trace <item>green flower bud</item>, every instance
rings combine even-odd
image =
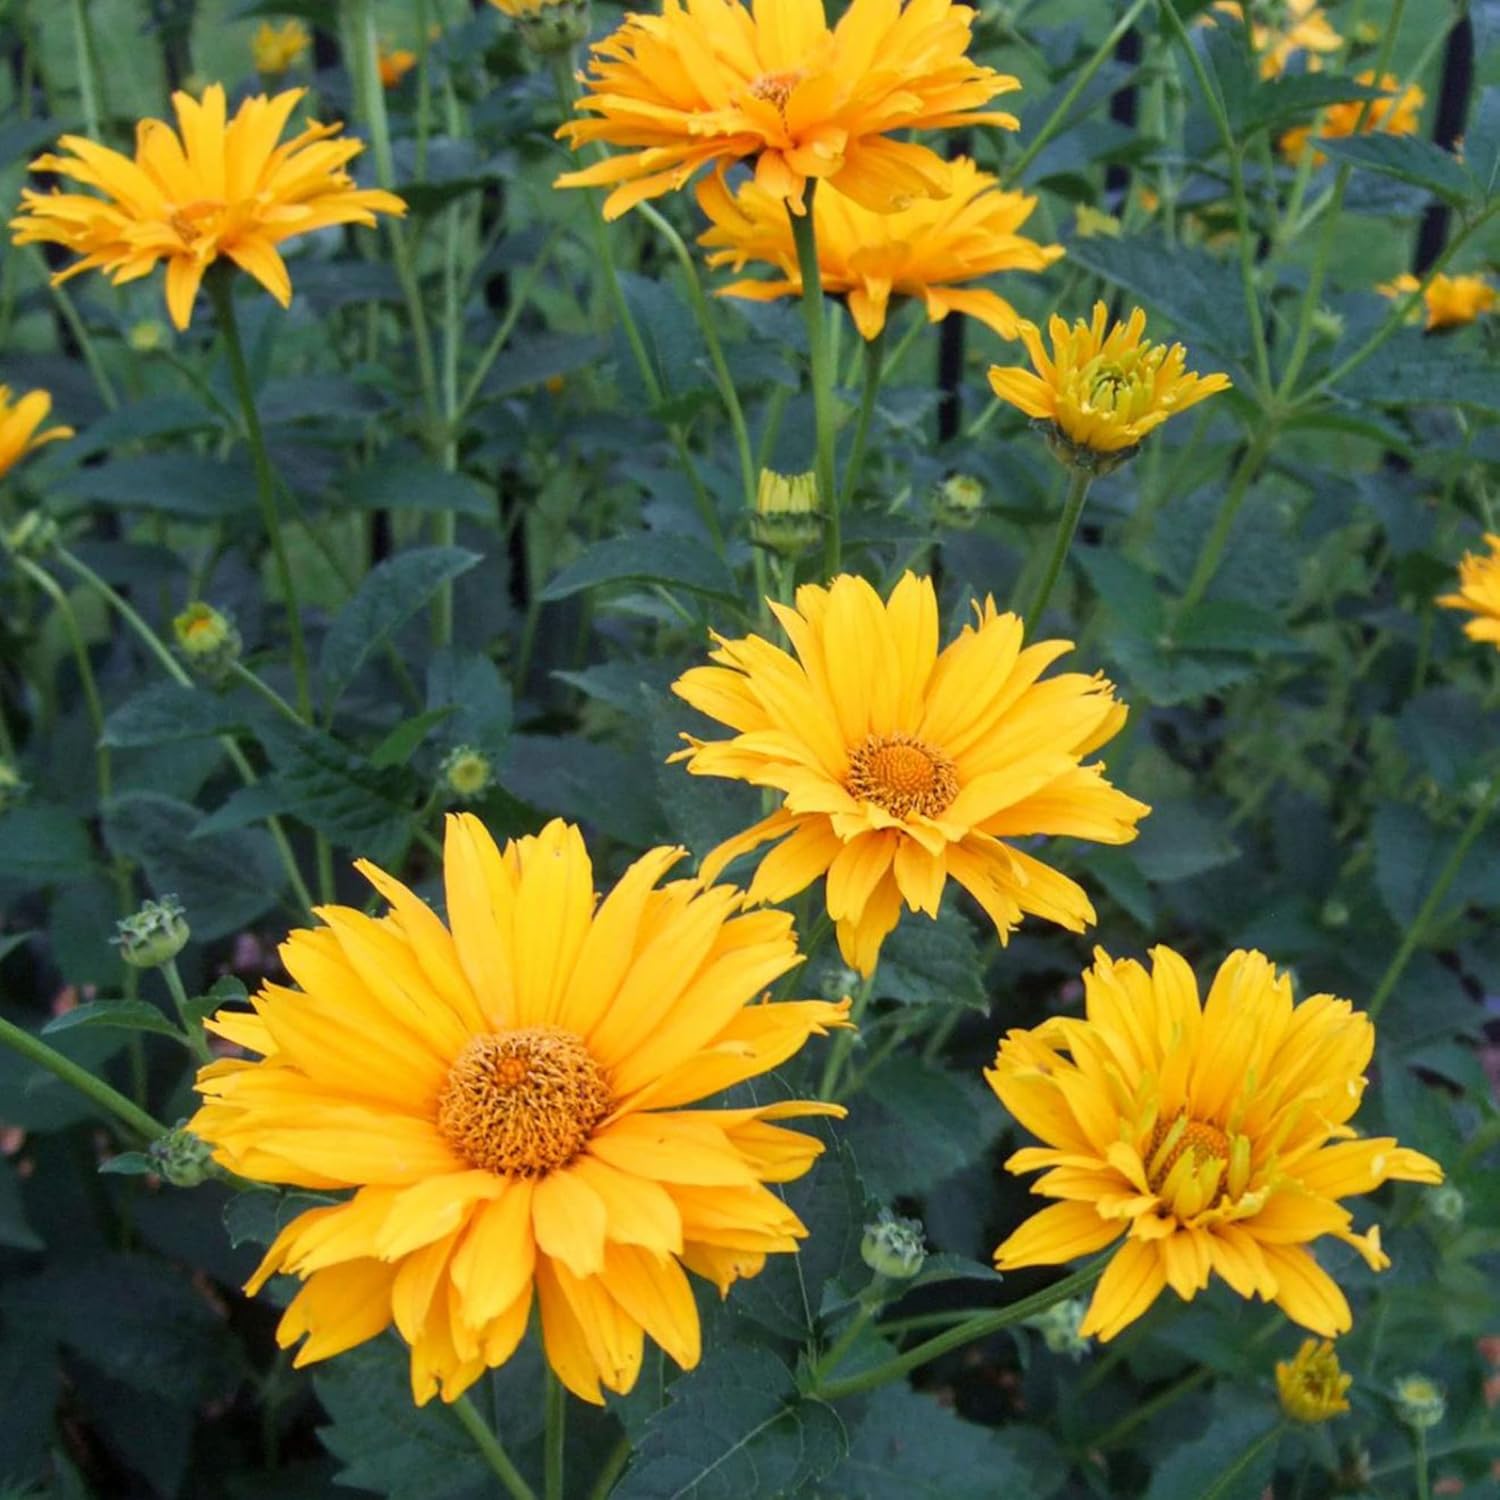
[[[1040,1313],[1025,1320],[1026,1325],[1038,1330],[1050,1352],[1077,1360],[1089,1351],[1092,1341],[1079,1333],[1088,1305],[1084,1299],[1070,1298],[1054,1304]]]
[[[126,337],[127,344],[136,353],[149,354],[157,352],[169,346],[171,334],[167,326],[159,320],[150,318],[137,321],[129,327]]]
[[[461,745],[454,748],[443,761],[440,772],[445,789],[458,800],[467,802],[479,798],[493,782],[493,770],[490,760],[479,750],[469,745]]]
[[[815,475],[810,472],[787,476],[766,468],[760,472],[755,509],[750,518],[750,535],[756,544],[785,557],[796,557],[815,545],[822,535],[823,519],[818,503]]]
[[[910,1279],[919,1273],[926,1257],[923,1230],[921,1221],[897,1217],[883,1208],[878,1219],[865,1227],[860,1249],[863,1262],[877,1275],[892,1279]]]
[[[1343,336],[1346,322],[1342,316],[1326,308],[1320,307],[1314,313],[1311,320],[1311,330],[1316,337],[1327,342],[1335,342]]]
[[[4,536],[4,543],[7,550],[20,556],[36,559],[46,557],[56,545],[59,537],[59,528],[55,519],[38,510],[30,510]]]
[[[154,1171],[173,1186],[189,1188],[198,1186],[214,1173],[211,1157],[211,1147],[180,1123],[150,1145],[147,1152]]]
[[[0,757],[0,814],[18,805],[23,801],[29,788],[12,763]]]
[[[194,674],[212,683],[222,682],[242,652],[242,638],[232,618],[204,601],[194,601],[173,619],[173,629],[178,650]]]
[[[1342,928],[1348,924],[1351,914],[1346,903],[1335,897],[1330,897],[1324,904],[1320,914],[1323,925],[1332,928]]]
[[[542,55],[566,51],[587,38],[590,28],[589,0],[495,0],[496,5],[514,20],[523,43],[531,50]]]
[[[933,512],[940,525],[954,529],[970,529],[982,513],[985,496],[984,487],[978,479],[968,474],[956,473],[943,480],[935,489],[933,499]]]
[[[820,986],[820,991],[823,998],[832,1002],[836,1002],[853,993],[861,984],[861,976],[852,968],[840,965],[828,972]]]
[[[1467,1206],[1464,1194],[1456,1187],[1450,1184],[1442,1184],[1431,1188],[1424,1194],[1424,1208],[1433,1220],[1443,1228],[1456,1230],[1462,1226]]]
[[[136,968],[159,967],[173,960],[190,939],[190,929],[184,918],[184,910],[175,897],[169,895],[157,900],[147,900],[136,913],[117,922],[114,942],[120,949],[124,961]]]
[[[1446,1413],[1446,1401],[1443,1389],[1427,1376],[1419,1374],[1407,1374],[1394,1381],[1391,1394],[1399,1419],[1412,1430],[1427,1430],[1441,1423]]]

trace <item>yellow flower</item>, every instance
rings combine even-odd
[[[1420,125],[1419,114],[1426,97],[1423,88],[1414,84],[1403,87],[1395,74],[1380,75],[1377,86],[1393,97],[1369,101],[1355,100],[1330,105],[1323,113],[1317,132],[1318,139],[1335,139],[1353,136],[1358,128],[1360,134],[1379,132],[1401,135],[1416,133]],[[1281,136],[1280,149],[1288,161],[1299,162],[1313,134],[1313,126],[1298,126]],[[1377,82],[1374,70],[1365,70],[1354,77],[1357,83],[1373,87]],[[1314,151],[1314,165],[1321,165],[1326,159],[1324,153]],[[1362,128],[1359,122],[1368,105]]]
[[[558,186],[615,186],[603,210],[612,219],[640,201],[682,187],[699,167],[753,157],[761,191],[802,213],[807,179],[828,180],[845,196],[876,212],[895,212],[917,197],[942,196],[945,178],[942,159],[927,147],[893,137],[893,132],[988,124],[1016,130],[1015,116],[980,109],[993,97],[1020,87],[1018,80],[973,63],[966,56],[975,11],[947,0],[854,0],[831,30],[820,0],[758,0],[752,11],[737,0],[666,0],[662,16],[629,14],[620,29],[593,47],[593,67],[577,109],[600,118],[568,121],[558,132],[574,147],[601,140],[629,151],[558,179]]]
[[[1459,565],[1460,592],[1437,597],[1435,602],[1444,607],[1469,611],[1476,617],[1464,623],[1465,633],[1471,640],[1490,643],[1500,647],[1500,535],[1486,532],[1484,540],[1489,550],[1489,555],[1466,554]]]
[[[274,77],[283,74],[299,63],[311,45],[311,37],[305,25],[298,19],[289,19],[279,26],[263,20],[253,37],[251,45],[255,67],[263,76]]]
[[[824,1028],[843,1024],[848,1002],[749,1003],[799,960],[789,916],[775,912],[742,913],[741,892],[687,880],[657,885],[684,851],[664,847],[645,854],[596,907],[593,871],[579,831],[561,821],[499,850],[475,817],[448,818],[444,863],[447,926],[407,888],[367,862],[359,867],[391,906],[384,919],[336,905],[319,909],[325,926],[293,932],[280,954],[299,991],[268,983],[249,1011],[220,1011],[208,1029],[261,1057],[213,1062],[198,1074],[203,1103],[189,1127],[215,1147],[215,1161],[255,1180],[354,1194],[300,1215],[279,1234],[246,1289],[254,1293],[277,1271],[305,1279],[278,1326],[283,1348],[306,1336],[295,1364],[325,1359],[395,1326],[410,1346],[413,1399],[454,1398],[518,1347],[536,1296],[547,1357],[565,1386],[591,1403],[634,1386],[647,1333],[683,1368],[699,1359],[699,1321],[684,1266],[720,1288],[762,1269],[767,1253],[794,1251],[806,1229],[769,1184],[801,1177],[823,1147],[772,1122],[796,1115],[843,1114],[836,1106],[794,1100],[724,1111],[684,1107],[779,1065]]]
[[[1055,1017],[1032,1030],[1008,1032],[987,1079],[1013,1118],[1047,1145],[1021,1149],[1005,1165],[1014,1173],[1048,1169],[1032,1191],[1062,1201],[1032,1216],[995,1251],[1000,1269],[1056,1264],[1122,1242],[1098,1284],[1082,1331],[1108,1341],[1145,1312],[1167,1285],[1188,1301],[1217,1274],[1240,1296],[1274,1301],[1292,1320],[1327,1338],[1349,1330],[1352,1316],[1342,1292],[1306,1247],[1326,1234],[1353,1246],[1375,1271],[1387,1267],[1377,1227],[1358,1235],[1340,1199],[1373,1191],[1388,1180],[1441,1181],[1439,1164],[1387,1137],[1357,1139],[1348,1124],[1362,1098],[1374,1042],[1374,1025],[1347,1001],[1320,994],[1294,1005],[1290,982],[1259,952],[1235,951],[1224,961],[1203,1004],[1192,972],[1179,954],[1161,945],[1153,950],[1154,970],[1095,951],[1095,965],[1085,973],[1086,1018]]]
[[[388,50],[382,47],[378,52],[378,70],[381,83],[385,89],[396,88],[418,61],[417,53],[407,49],[397,48]]]
[[[966,888],[991,917],[1003,942],[1027,912],[1079,932],[1096,918],[1082,887],[1009,841],[1054,834],[1113,844],[1129,843],[1148,807],[1113,788],[1090,754],[1120,731],[1128,712],[1103,677],[1073,673],[1037,680],[1071,645],[1051,640],[1022,649],[1023,624],[987,599],[958,638],[940,652],[937,603],[931,580],[906,573],[886,601],[862,578],[842,574],[829,585],[799,588],[795,608],[770,604],[796,651],[796,658],[761,637],[717,639],[716,666],[689,669],[673,687],[690,705],[737,731],[733,738],[710,743],[693,739],[679,756],[693,773],[737,779],[784,793],[783,804],[767,818],[713,850],[703,863],[703,878],[713,879],[732,859],[767,842],[785,839],[763,859],[748,893],[750,902],[781,902],[826,875],[826,904],[846,963],[869,976],[903,905],[935,917],[949,876]]]
[[[813,211],[822,284],[826,292],[847,295],[849,311],[864,338],[872,339],[884,329],[891,295],[923,299],[930,322],[958,311],[976,317],[1004,338],[1015,338],[1017,315],[1010,303],[989,289],[962,289],[959,284],[1006,270],[1041,271],[1065,254],[1061,245],[1043,246],[1016,233],[1035,207],[1035,197],[998,190],[996,177],[978,170],[970,159],[940,164],[945,196],[914,199],[909,206],[891,213],[874,212],[826,185],[815,197]],[[751,180],[733,197],[721,177],[713,175],[699,183],[696,197],[714,226],[701,236],[711,267],[730,263],[737,272],[750,260],[769,264],[780,269],[783,279],[737,281],[719,294],[765,301],[801,292],[802,284],[792,230],[783,202]]]
[[[1347,1394],[1354,1377],[1342,1371],[1333,1344],[1327,1340],[1304,1340],[1294,1359],[1276,1362],[1275,1377],[1279,1401],[1285,1415],[1293,1421],[1310,1424],[1321,1423],[1350,1410]]]
[[[227,123],[224,88],[212,84],[199,102],[183,92],[172,95],[180,130],[158,119],[139,122],[133,159],[82,137],[63,136],[59,144],[69,155],[43,155],[31,163],[32,170],[62,174],[105,194],[24,191],[21,213],[10,222],[15,244],[58,243],[84,257],[53,278],[57,284],[90,269],[100,269],[118,285],[147,276],[160,260],[166,262],[166,303],[175,327],[186,329],[203,274],[223,255],[252,276],[284,306],[291,300],[292,282],[277,247],[288,239],[335,224],[373,225],[376,212],[404,214],[405,204],[387,191],[356,189],[344,167],[364,149],[360,141],[339,136],[340,124],[310,124],[291,141],[277,143],[305,89],[246,99]]]
[[[38,429],[48,416],[52,405],[51,394],[42,389],[34,390],[14,402],[10,386],[0,385],[0,478],[4,477],[19,461],[35,450],[49,443],[74,437],[74,430],[65,426],[58,426],[39,433]]]
[[[1051,422],[1057,434],[1075,449],[1094,454],[1120,454],[1132,449],[1169,417],[1230,386],[1227,375],[1185,372],[1186,352],[1181,344],[1161,345],[1144,340],[1145,314],[1137,307],[1126,324],[1108,325],[1108,307],[1097,301],[1090,325],[1078,320],[1071,327],[1055,314],[1047,324],[1053,352],[1047,357],[1038,328],[1026,321],[1018,328],[1036,373],[1020,367],[990,367],[989,380],[994,393],[1031,417]]]
[[[1464,326],[1493,311],[1497,301],[1497,291],[1483,274],[1465,274],[1453,276],[1440,273],[1431,279],[1423,294],[1426,327],[1429,331]],[[1403,273],[1389,282],[1379,285],[1377,289],[1382,295],[1393,298],[1409,296],[1421,287],[1421,279],[1410,273]]]
[[[1319,54],[1335,52],[1343,46],[1343,38],[1332,26],[1318,0],[1285,0],[1283,15],[1275,25],[1258,19],[1251,23],[1252,44],[1260,59],[1260,72],[1263,79],[1281,76],[1294,52],[1303,51],[1309,54],[1306,63],[1309,72],[1320,71],[1322,64]],[[1244,21],[1244,8],[1239,0],[1215,0],[1214,10]]]

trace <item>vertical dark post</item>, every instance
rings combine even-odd
[[[941,445],[958,437],[962,416],[962,382],[965,359],[967,319],[963,316],[951,314],[940,324],[937,377],[940,396],[937,413],[938,440]],[[966,154],[970,144],[968,131],[954,133],[950,155],[955,156]]]
[[[1115,92],[1110,98],[1109,113],[1111,119],[1127,127],[1135,127],[1138,114],[1138,92],[1136,86],[1132,84]],[[1122,36],[1115,50],[1115,59],[1130,69],[1141,62],[1143,55],[1143,43],[1139,31],[1133,28]],[[1106,169],[1105,185],[1107,202],[1113,201],[1117,194],[1123,196],[1129,185],[1129,169],[1122,164],[1112,162]]]
[[[1465,15],[1453,23],[1446,42],[1433,135],[1434,144],[1451,150],[1464,131],[1474,74],[1474,36],[1472,21]],[[1451,211],[1446,203],[1434,201],[1426,209],[1420,221],[1411,269],[1418,275],[1423,274],[1439,256],[1447,241]]]
[[[191,52],[191,34],[198,0],[151,0],[150,11],[153,26],[159,37],[166,80],[169,90],[178,91],[192,71]]]
[[[337,32],[321,27],[313,27],[313,56],[314,66],[317,72],[332,71],[340,67],[342,60]]]

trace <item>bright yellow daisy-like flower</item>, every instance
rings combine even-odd
[[[1260,72],[1263,79],[1281,76],[1295,52],[1305,52],[1308,71],[1317,73],[1322,67],[1321,54],[1336,52],[1343,46],[1343,38],[1332,26],[1318,0],[1287,0],[1274,20],[1256,19],[1251,22],[1251,42],[1260,59]],[[1214,10],[1244,21],[1244,8],[1239,0],[1215,0]]]
[[[995,176],[979,171],[971,159],[959,158],[942,166],[946,196],[914,199],[908,207],[892,213],[875,213],[828,186],[818,191],[813,208],[820,270],[824,292],[846,295],[851,316],[865,339],[873,339],[884,328],[891,296],[920,298],[934,323],[955,311],[978,318],[1004,338],[1015,338],[1018,316],[1009,302],[991,290],[960,285],[1004,270],[1041,271],[1065,254],[1061,245],[1042,245],[1017,233],[1037,204],[1034,196],[999,190]],[[721,289],[721,295],[766,300],[801,293],[802,283],[792,229],[782,201],[749,181],[733,196],[722,179],[715,175],[700,182],[696,196],[714,226],[699,238],[711,266],[730,264],[738,272],[750,261],[768,263],[782,271],[780,280],[741,280]]]
[[[1452,276],[1440,273],[1432,278],[1423,292],[1426,328],[1431,331],[1465,326],[1494,311],[1500,296],[1484,274],[1463,274]],[[1378,286],[1380,294],[1391,298],[1406,297],[1418,291],[1422,284],[1418,277],[1408,272]],[[1415,321],[1423,315],[1414,313],[1411,320]]]
[[[11,387],[0,385],[0,479],[30,453],[49,443],[74,437],[74,429],[64,426],[56,426],[43,431],[38,430],[51,413],[52,399],[50,393],[40,389],[31,391],[17,401],[12,399]]]
[[[1464,631],[1471,640],[1490,643],[1500,648],[1500,535],[1488,533],[1483,536],[1489,555],[1466,554],[1459,565],[1460,591],[1438,597],[1436,601],[1440,606],[1471,612],[1474,617],[1465,623]]]
[[[843,1110],[800,1100],[712,1111],[690,1105],[785,1062],[812,1035],[844,1023],[848,1002],[749,1003],[800,960],[788,916],[744,912],[741,892],[687,880],[657,884],[684,851],[662,847],[640,858],[596,907],[591,864],[578,829],[557,821],[500,851],[473,816],[449,817],[444,858],[447,926],[407,888],[369,864],[359,866],[391,906],[382,920],[342,906],[320,909],[324,927],[294,932],[280,952],[300,991],[267,984],[247,1011],[220,1011],[208,1028],[260,1058],[212,1062],[198,1074],[203,1104],[190,1124],[224,1166],[254,1180],[355,1193],[344,1202],[304,1212],[281,1232],[246,1289],[254,1293],[277,1271],[305,1278],[278,1326],[283,1347],[306,1337],[295,1364],[325,1359],[395,1326],[410,1346],[413,1398],[452,1400],[517,1348],[536,1300],[548,1360],[567,1388],[591,1403],[634,1386],[647,1333],[683,1368],[699,1359],[700,1325],[684,1266],[726,1290],[737,1277],[756,1275],[768,1254],[795,1251],[806,1229],[769,1184],[801,1177],[823,1147],[774,1121]]]
[[[1424,90],[1416,84],[1403,86],[1395,75],[1387,73],[1379,77],[1377,85],[1392,97],[1370,101],[1354,100],[1331,105],[1324,112],[1316,131],[1317,139],[1335,139],[1376,132],[1404,135],[1416,133],[1420,126],[1420,111],[1426,99]],[[1298,126],[1281,136],[1280,149],[1288,161],[1299,162],[1314,133],[1314,126]],[[1374,70],[1365,70],[1355,76],[1356,83],[1377,87]],[[1321,165],[1327,158],[1315,149],[1314,164]]]
[[[566,122],[558,132],[575,148],[594,141],[609,142],[626,152],[557,179],[560,186],[612,186],[603,212],[612,219],[640,201],[682,187],[702,165],[752,158],[761,191],[802,211],[807,179],[829,181],[844,195],[879,213],[903,209],[915,197],[939,196],[946,190],[942,159],[926,146],[892,138],[895,131],[988,124],[1016,130],[1015,116],[981,109],[996,96],[1020,87],[1018,80],[970,62],[967,53],[975,11],[945,0],[853,0],[833,29],[826,24],[822,0],[756,0],[751,9],[736,0],[666,0],[661,16],[630,14],[618,31],[593,47],[593,66],[577,109],[597,117]]]
[[[290,19],[278,26],[263,20],[252,39],[251,46],[254,63],[258,72],[267,77],[280,76],[298,64],[311,46],[311,37],[307,28],[300,20]]]
[[[937,602],[931,581],[907,573],[884,602],[864,579],[849,575],[797,590],[796,608],[770,605],[796,651],[795,657],[762,638],[717,639],[716,666],[690,669],[673,687],[689,704],[737,731],[731,739],[709,742],[693,739],[679,756],[694,774],[734,778],[785,793],[777,811],[711,852],[702,867],[710,880],[734,858],[769,841],[782,840],[762,861],[748,893],[752,902],[781,902],[825,875],[827,905],[845,961],[868,977],[904,903],[935,918],[949,876],[979,900],[1004,941],[1027,912],[1079,932],[1096,919],[1090,900],[1078,884],[1008,841],[1052,834],[1112,844],[1129,843],[1148,807],[1114,788],[1089,756],[1122,728],[1128,712],[1103,677],[1072,673],[1039,680],[1072,643],[1047,640],[1022,649],[1023,622],[986,600],[973,623],[940,652]]]
[[[252,276],[284,306],[291,300],[292,282],[277,247],[288,239],[336,224],[374,225],[376,213],[405,214],[405,204],[390,192],[357,189],[344,167],[364,149],[361,141],[339,136],[341,125],[309,123],[293,140],[279,140],[305,89],[246,99],[228,121],[224,88],[212,84],[199,101],[182,92],[172,95],[179,129],[154,118],[139,122],[133,159],[82,137],[64,136],[59,144],[69,155],[43,155],[31,163],[32,170],[62,174],[103,194],[24,191],[21,213],[10,222],[15,244],[58,243],[83,257],[53,278],[57,284],[90,269],[100,269],[118,285],[141,278],[166,261],[166,302],[175,327],[186,329],[203,274],[223,255]]]
[[[1049,358],[1037,326],[1023,321],[1018,328],[1034,368],[991,366],[988,377],[994,393],[1034,419],[1051,422],[1054,434],[1080,457],[1127,454],[1166,419],[1231,386],[1228,376],[1220,373],[1203,376],[1185,370],[1186,352],[1181,344],[1158,345],[1143,339],[1147,317],[1138,307],[1126,323],[1110,326],[1107,307],[1102,301],[1095,304],[1091,323],[1078,320],[1071,326],[1055,314],[1047,324],[1053,352]]]
[[[1327,1338],[1349,1330],[1352,1315],[1342,1292],[1306,1247],[1325,1235],[1352,1245],[1375,1271],[1388,1266],[1377,1227],[1358,1235],[1340,1199],[1373,1191],[1389,1180],[1441,1182],[1439,1164],[1387,1137],[1358,1139],[1348,1124],[1361,1102],[1374,1043],[1374,1024],[1345,1000],[1319,994],[1295,1005],[1289,979],[1258,952],[1235,951],[1222,963],[1204,1003],[1189,965],[1176,953],[1162,945],[1152,950],[1153,970],[1097,952],[1085,976],[1086,1014],[1008,1033],[986,1078],[1017,1123],[1047,1144],[1021,1149],[1005,1165],[1015,1173],[1046,1169],[1032,1191],[1062,1201],[1037,1213],[997,1248],[1000,1269],[1060,1263],[1122,1241],[1097,1286],[1081,1333],[1109,1340],[1144,1313],[1167,1286],[1189,1301],[1217,1274],[1239,1295],[1273,1301],[1294,1321]]]
[[[1329,1340],[1304,1340],[1294,1359],[1276,1362],[1275,1377],[1279,1402],[1284,1413],[1292,1420],[1306,1424],[1320,1423],[1351,1410],[1347,1395],[1354,1378],[1342,1370],[1333,1345]]]

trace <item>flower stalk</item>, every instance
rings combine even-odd
[[[1039,624],[1065,562],[1085,504],[1093,476],[1080,466],[1070,469],[1069,485],[1054,536],[1053,546],[1043,576],[1022,616],[1029,636]]]
[[[788,208],[802,286],[801,302],[807,331],[816,432],[816,472],[819,495],[825,518],[825,544],[824,571],[831,576],[839,570],[842,548],[840,497],[836,487],[832,372],[814,218],[815,181],[808,181],[803,214],[798,215]]]
[[[512,1500],[537,1500],[536,1494],[512,1461],[498,1438],[466,1394],[451,1402],[451,1409]]]

